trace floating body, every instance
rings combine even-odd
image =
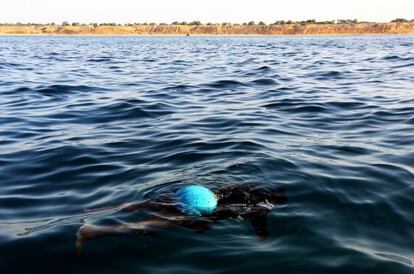
[[[85,240],[91,239],[107,235],[121,234],[129,231],[133,231],[138,234],[147,235],[155,230],[176,227],[183,227],[200,232],[208,230],[213,224],[226,219],[242,220],[245,218],[249,219],[254,232],[262,239],[266,239],[269,235],[267,217],[268,213],[278,204],[286,203],[287,199],[283,189],[268,189],[248,184],[236,184],[225,186],[211,190],[205,187],[193,185],[182,188],[172,193],[168,193],[162,194],[155,198],[145,201],[128,203],[118,206],[92,210],[87,211],[98,211],[117,208],[125,212],[138,211],[146,212],[150,215],[136,222],[130,222],[114,226],[103,226],[85,225],[80,228],[77,233],[77,248],[79,250]]]

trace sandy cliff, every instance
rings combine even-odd
[[[28,26],[6,25],[0,25],[0,34],[7,35],[105,35],[207,35],[341,35],[364,34],[414,34],[414,22],[406,23],[370,23],[348,24],[308,24],[304,25],[300,24],[272,25],[199,25],[195,26],[187,25],[157,25],[153,26],[147,25],[121,26],[54,26],[44,25]]]

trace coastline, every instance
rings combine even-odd
[[[6,34],[0,33],[0,37],[161,37],[182,37],[186,38],[197,37],[229,37],[233,38],[254,37],[313,37],[320,37],[337,36],[341,37],[352,36],[414,36],[414,33],[403,33],[399,34],[391,33],[370,33],[348,34],[287,34],[274,34],[270,35],[256,34],[192,34],[188,36],[184,35],[176,34],[115,34],[117,33],[111,34],[12,34],[8,33]]]
[[[331,35],[338,36],[361,35],[414,35],[414,22],[408,22],[406,23],[369,23],[347,24],[304,24],[268,25],[201,25],[194,26],[188,25],[157,25],[153,26],[147,25],[121,26],[61,26],[39,25],[0,25],[0,35],[5,36],[151,36],[229,36],[233,37],[256,36],[327,36]]]

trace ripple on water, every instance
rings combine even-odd
[[[413,168],[414,124],[413,40],[411,36],[356,36],[352,37],[251,37],[247,38],[183,37],[0,37],[0,240],[0,268],[6,273],[111,273],[127,272],[148,273],[238,273],[242,272],[285,273],[413,273],[414,172]],[[270,239],[261,242],[252,232],[249,220],[225,220],[202,234],[180,229],[159,231],[153,236],[122,235],[88,242],[81,257],[76,257],[74,247],[75,233],[82,224],[122,224],[143,218],[145,214],[123,214],[117,211],[85,212],[85,208],[94,208],[150,198],[188,184],[201,184],[213,187],[236,183],[249,183],[267,187],[284,187],[288,196],[288,203],[276,207],[269,216]]]

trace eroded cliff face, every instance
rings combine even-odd
[[[200,25],[196,26],[184,25],[161,25],[151,26],[145,25],[123,26],[100,26],[96,27],[90,26],[23,26],[0,26],[0,34],[15,35],[188,35],[186,34],[195,35],[341,35],[364,34],[414,34],[414,21],[407,23],[370,23],[348,24],[308,24],[304,25],[298,24],[276,25]]]

